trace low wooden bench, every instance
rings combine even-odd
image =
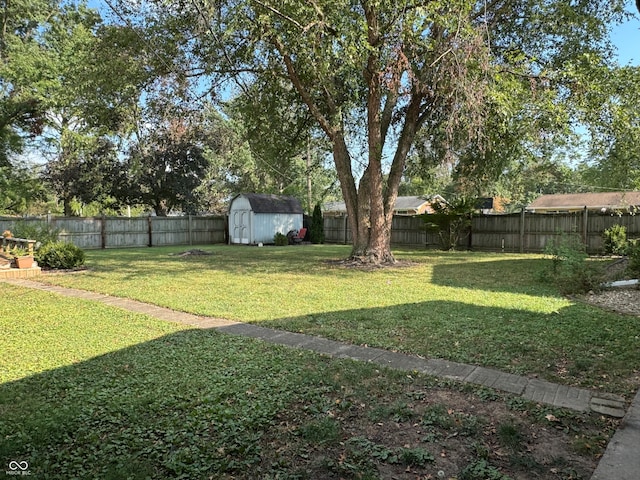
[[[35,245],[37,242],[36,240],[32,240],[12,237],[6,238],[4,236],[0,236],[1,242],[0,249],[0,253],[4,253],[9,254],[11,250],[17,247],[23,248],[28,251],[29,255],[33,255]]]

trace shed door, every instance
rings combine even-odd
[[[249,244],[249,218],[250,210],[234,210],[232,217],[232,243]]]

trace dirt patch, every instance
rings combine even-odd
[[[584,295],[574,295],[574,299],[614,312],[629,315],[640,316],[640,288],[636,286],[628,287],[606,287],[598,291],[592,291]],[[629,261],[628,257],[623,257],[615,259],[604,268],[603,277],[603,282],[613,282],[619,280],[628,280],[631,278],[626,274]]]
[[[173,256],[182,257],[195,256],[201,256],[212,255],[212,252],[210,252],[198,249],[193,249],[178,253],[172,253],[168,255]]]
[[[83,266],[79,266],[81,267],[76,267],[68,269],[58,269],[45,267],[41,267],[41,273],[49,275],[60,274],[58,275],[66,274],[70,274],[81,273],[89,271],[89,267]]]
[[[258,471],[274,473],[269,478],[349,479],[354,478],[378,478],[404,480],[449,479],[498,479],[529,480],[588,479],[594,470],[610,436],[618,424],[617,420],[560,410],[553,410],[515,398],[504,397],[484,388],[471,393],[452,388],[420,388],[417,382],[398,394],[366,398],[346,395],[330,399],[324,412],[308,412],[303,404],[279,416],[277,428],[262,439],[263,461]]]
[[[325,260],[323,264],[333,267],[352,269],[367,271],[373,271],[382,269],[399,268],[403,268],[415,266],[416,262],[397,260],[393,263],[376,264],[360,258],[346,258],[348,259],[332,260]]]
[[[587,303],[613,312],[637,316],[640,316],[640,289],[636,288],[623,288],[615,287],[596,292],[591,292],[585,295],[576,296],[577,299]]]

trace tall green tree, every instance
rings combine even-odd
[[[203,192],[200,187],[207,177],[211,155],[208,151],[217,152],[220,147],[217,143],[220,137],[213,135],[206,111],[194,109],[194,105],[187,102],[177,102],[176,99],[189,99],[183,83],[178,80],[159,83],[152,95],[147,98],[138,121],[135,139],[131,144],[127,155],[128,199],[130,203],[138,203],[151,207],[158,216],[165,216],[175,210],[188,213],[194,213],[200,209]]]
[[[507,132],[509,125],[536,120],[543,110],[550,123],[539,122],[540,132],[550,132],[571,118],[569,103],[572,90],[587,70],[576,70],[574,75],[565,75],[566,66],[587,57],[605,59],[612,53],[606,37],[611,24],[624,16],[624,0],[579,2],[541,0],[480,2],[458,0],[447,3],[380,0],[320,0],[312,1],[230,0],[221,2],[197,2],[193,8],[169,9],[163,17],[191,34],[180,44],[201,60],[205,70],[241,73],[241,79],[286,79],[330,143],[353,234],[353,256],[372,262],[394,262],[390,247],[390,231],[393,208],[407,157],[420,131],[428,131],[429,142],[453,163],[466,156],[465,164],[474,167],[501,163],[500,136],[487,134],[487,117]],[[514,102],[510,86],[517,84],[517,95],[528,95],[530,108],[511,110]]]
[[[130,133],[141,90],[149,80],[149,63],[145,57],[143,35],[131,26],[105,25],[97,11],[89,8],[82,2],[78,4],[40,0],[28,1],[6,1],[2,13],[0,84],[0,161],[7,165],[7,155],[20,153],[25,145],[25,139],[37,140],[30,143],[30,154],[53,162],[46,172],[57,177],[49,183],[61,200],[67,215],[72,214],[71,202],[76,196],[78,182],[60,181],[75,176],[82,159],[95,159],[95,153],[108,150],[90,147],[103,142],[115,142],[120,135],[125,138]],[[97,163],[93,161],[81,166],[84,170]],[[98,201],[107,197],[101,194],[89,201]],[[89,193],[92,189],[83,189],[83,199]],[[100,179],[101,171],[95,170],[95,177]],[[103,162],[108,163],[112,160],[108,155]]]
[[[625,66],[612,70],[601,67],[594,73],[598,76],[598,83],[607,87],[594,90],[585,88],[582,99],[585,103],[599,106],[591,111],[591,115],[596,116],[598,121],[590,122],[589,136],[591,147],[583,166],[584,183],[602,188],[640,190],[640,91],[637,87],[640,83],[640,67]]]
[[[115,144],[105,137],[88,137],[84,135],[77,135],[73,137],[76,143],[69,146],[66,157],[58,158],[48,162],[42,175],[55,192],[61,197],[66,208],[65,214],[79,214],[73,207],[74,203],[87,204],[95,202],[104,209],[117,209],[124,206],[122,200],[126,198],[126,179],[125,164],[118,159]],[[66,141],[71,142],[68,137]]]
[[[57,2],[45,0],[24,0],[8,1],[0,2],[0,166],[10,167],[10,158],[22,152],[26,138],[36,136],[42,132],[44,111],[40,103],[41,98],[35,92],[40,81],[37,75],[42,58],[39,46],[39,26],[57,9]],[[20,76],[27,76],[30,81],[22,82],[16,81],[16,72],[22,72]]]

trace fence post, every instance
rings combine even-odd
[[[345,245],[348,244],[348,215],[345,215],[344,218],[344,243]]]
[[[192,216],[190,213],[188,216],[188,229],[189,245],[191,245],[193,244],[192,239]]]
[[[585,206],[583,212],[583,223],[582,230],[583,244],[585,245],[585,249],[588,251],[589,250],[588,245],[588,233],[587,229],[588,225],[588,210],[587,206]]]
[[[107,236],[106,227],[106,216],[103,212],[101,219],[101,248],[104,249],[106,248],[106,240]]]
[[[152,218],[150,214],[148,217],[148,246],[151,247],[153,246],[152,225]]]
[[[520,250],[519,248],[520,253],[524,253],[525,247],[524,242],[525,244],[525,208],[523,207],[521,212],[520,221]]]

